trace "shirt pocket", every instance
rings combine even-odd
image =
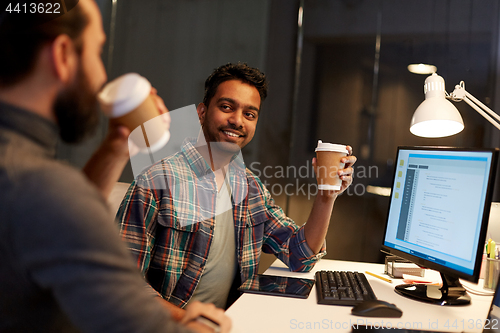
[[[174,210],[165,209],[158,212],[157,222],[158,222],[156,233],[155,244],[154,261],[156,268],[163,272],[161,278],[168,282],[169,288],[173,287],[185,269],[190,257],[196,237],[198,231],[200,227],[200,223],[192,223],[193,221],[182,222],[177,217]]]
[[[245,246],[247,249],[247,251],[260,251],[265,231],[266,223],[269,219],[269,217],[266,211],[262,209],[254,210],[249,209],[246,226],[245,239]]]
[[[247,227],[251,227],[254,228],[259,227],[260,229],[260,225],[262,227],[264,226],[262,224],[269,220],[269,216],[265,210],[259,209],[258,211],[249,209],[249,219],[247,219]]]
[[[166,228],[171,228],[179,232],[184,232],[193,233],[198,231],[200,226],[199,219],[195,216],[189,216],[185,214],[183,218],[179,218],[174,210],[168,209],[163,209],[158,212],[157,220],[159,225]]]
[[[258,269],[259,259],[262,251],[263,239],[265,232],[266,223],[269,219],[269,215],[260,206],[258,210],[253,210],[249,209],[247,213],[247,217],[242,244],[241,252],[240,267],[242,267],[242,277],[248,278],[257,273]]]

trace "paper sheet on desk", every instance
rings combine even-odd
[[[440,278],[433,278],[417,276],[407,274],[403,274],[403,282],[409,284],[420,284],[441,285],[442,282]]]
[[[429,284],[433,285],[438,286],[442,285],[442,281],[438,276],[431,278],[426,278],[418,276],[403,274],[403,283],[417,284],[421,283],[425,284]],[[495,293],[493,291],[483,289],[482,280],[480,280],[478,284],[467,281],[460,279],[460,282],[465,289],[470,293],[477,295],[491,296]]]
[[[438,286],[442,285],[442,280],[441,282],[440,276],[430,277],[423,277],[403,274],[403,282],[410,284],[425,284],[438,285]],[[460,279],[460,282],[466,291],[473,294],[477,295],[492,296],[494,293],[494,291],[486,290],[482,287],[484,286],[481,279],[478,284],[467,281]]]

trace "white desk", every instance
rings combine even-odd
[[[403,312],[403,316],[399,318],[376,318],[358,317],[351,314],[351,306],[345,306],[317,305],[315,286],[307,299],[301,299],[251,294],[244,294],[225,312],[233,321],[234,333],[293,332],[350,332],[352,324],[385,325],[389,323],[394,327],[411,328],[417,329],[462,332],[482,332],[481,326],[486,318],[492,298],[491,296],[478,296],[469,293],[472,299],[471,305],[465,306],[440,306],[412,300],[399,295],[394,292],[394,285],[401,283],[402,279],[395,279],[392,284],[365,274],[378,299],[396,304]],[[265,273],[271,275],[289,276],[314,279],[314,272],[318,270],[346,270],[364,272],[369,271],[382,276],[384,269],[384,265],[378,264],[328,260],[323,259],[319,261],[311,272],[305,273],[290,272],[284,264],[277,259]]]

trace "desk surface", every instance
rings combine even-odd
[[[225,312],[233,321],[233,333],[278,332],[351,332],[351,325],[378,325],[426,330],[452,331],[459,332],[481,332],[492,300],[492,296],[478,296],[469,293],[472,299],[471,305],[465,306],[442,306],[424,303],[406,298],[395,293],[394,286],[401,283],[402,279],[394,279],[392,284],[365,274],[378,299],[396,304],[403,312],[403,316],[399,318],[371,318],[352,316],[350,306],[317,305],[315,286],[307,299],[301,299],[251,294],[244,294]],[[378,264],[329,260],[322,259],[317,263],[312,271],[307,273],[290,272],[286,266],[278,259],[264,274],[309,278],[314,279],[314,272],[318,270],[343,270],[364,272],[369,271],[383,276],[384,265]]]

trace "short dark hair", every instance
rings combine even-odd
[[[81,53],[83,45],[81,38],[82,33],[89,21],[87,16],[81,8],[81,6],[76,6],[78,1],[66,1],[66,8],[68,12],[57,15],[37,14],[27,14],[12,12],[8,12],[0,13],[0,43],[2,51],[0,53],[0,87],[5,87],[13,85],[21,81],[29,75],[33,70],[37,59],[44,44],[49,43],[55,39],[60,35],[65,34],[69,36],[74,42],[78,53]],[[23,3],[27,4],[28,11],[31,3],[36,3],[33,1],[21,1],[14,2],[22,4],[19,7],[24,10]],[[62,13],[63,9],[61,6],[60,10]],[[72,7],[69,3],[73,2]]]
[[[263,73],[257,68],[250,67],[245,63],[239,63],[234,64],[230,63],[221,66],[214,70],[212,74],[205,80],[205,91],[203,103],[208,107],[211,100],[214,96],[219,85],[224,82],[230,80],[239,80],[247,84],[254,86],[258,91],[262,102],[267,96],[268,82],[264,73]]]

